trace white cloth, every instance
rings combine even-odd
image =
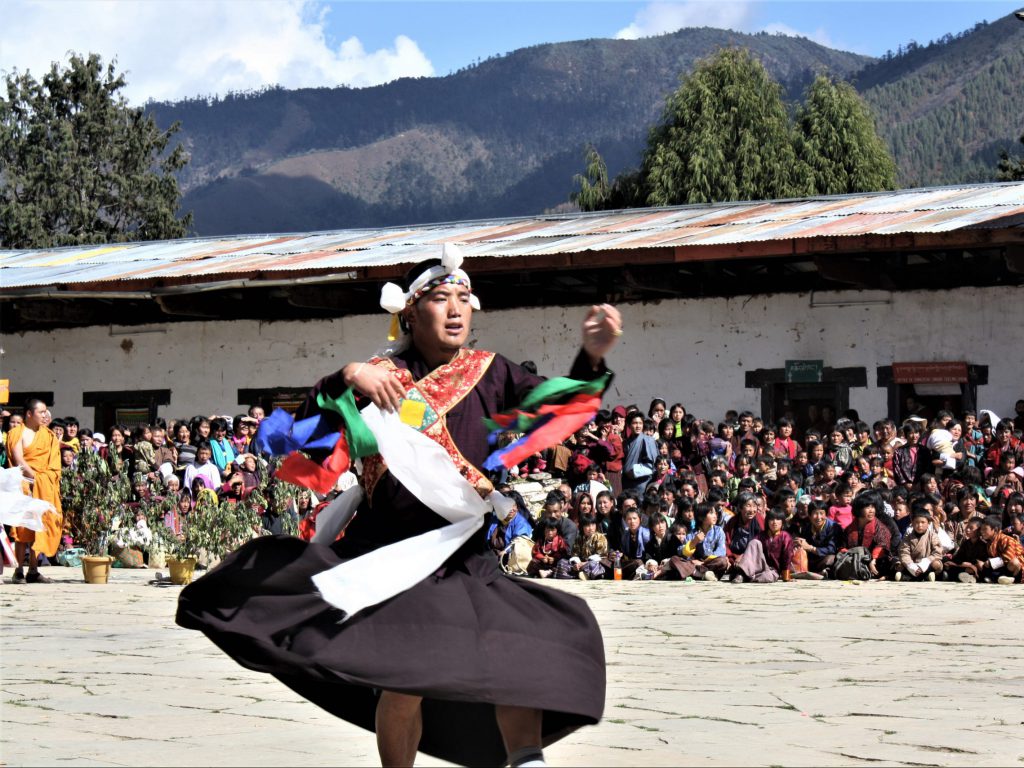
[[[48,512],[55,513],[57,509],[49,502],[25,495],[22,490],[23,473],[20,468],[15,467],[0,470],[0,524],[21,527],[36,531],[43,530],[42,516]]]
[[[324,600],[345,612],[346,620],[364,608],[380,603],[410,588],[434,572],[481,527],[486,512],[493,506],[502,508],[499,516],[506,513],[513,501],[493,491],[487,503],[459,472],[448,453],[437,443],[401,421],[397,412],[383,413],[372,403],[362,411],[364,421],[376,438],[379,451],[393,477],[429,508],[452,524],[383,547],[314,575],[313,580]]]

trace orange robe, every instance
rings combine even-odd
[[[57,512],[43,514],[43,530],[37,531],[20,527],[11,527],[12,537],[15,542],[32,544],[34,550],[50,557],[56,554],[62,536],[63,518],[60,496],[60,481],[61,467],[59,442],[54,434],[45,426],[36,431],[33,442],[24,450],[24,460],[35,473],[34,483],[23,482],[22,490],[25,494],[51,503]],[[12,448],[22,439],[24,425],[18,425],[9,432],[7,439],[8,455],[13,456]]]

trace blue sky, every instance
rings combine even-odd
[[[766,31],[802,35],[825,45],[875,56],[914,39],[921,43],[1012,13],[1020,4],[985,0],[886,2],[881,0],[777,2],[770,0],[685,0],[681,2],[623,2],[584,0],[548,3],[541,0],[452,2],[281,0],[4,0],[0,33],[0,71],[28,70],[38,75],[70,51],[99,53],[128,74],[127,96],[134,102],[221,94],[279,84],[289,88],[346,85],[363,88],[402,77],[444,75],[482,59],[534,44],[600,37],[634,38],[666,33],[686,26],[711,26],[749,32]]]
[[[327,29],[337,42],[354,33],[370,49],[388,45],[398,31],[414,38],[441,75],[479,59],[535,44],[612,36],[629,26],[648,3],[634,2],[506,2],[479,0],[475,2],[426,2],[328,3]],[[662,3],[658,5],[678,7],[688,26],[728,26],[717,22],[732,20],[740,32],[782,27],[833,47],[875,56],[913,40],[923,43],[970,27],[979,21],[1000,18],[1024,5],[1011,2],[922,2],[848,2],[832,1]]]

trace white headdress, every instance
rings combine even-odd
[[[384,285],[381,291],[380,306],[392,315],[391,328],[389,334],[389,342],[400,341],[398,345],[389,345],[389,351],[384,354],[392,354],[404,347],[408,340],[399,338],[399,313],[416,302],[419,298],[437,286],[446,283],[451,283],[464,286],[470,290],[470,305],[475,311],[480,309],[479,299],[473,294],[469,276],[461,267],[463,257],[458,247],[451,243],[444,243],[442,253],[441,264],[429,268],[415,278],[407,291],[395,283],[389,282]]]

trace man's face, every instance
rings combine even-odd
[[[416,344],[423,351],[437,351],[445,353],[455,353],[463,346],[469,335],[472,310],[470,302],[471,293],[465,286],[446,284],[436,287],[419,299],[414,306],[409,309],[406,317]]]
[[[265,417],[263,408],[259,406],[254,406],[249,409],[248,415],[256,420],[261,422]]]
[[[640,526],[640,518],[638,512],[635,510],[630,510],[625,517],[625,522],[630,533],[634,533],[638,531]]]
[[[814,508],[810,514],[810,519],[813,525],[817,528],[819,528],[824,525],[826,518],[826,510],[819,508]]]
[[[756,501],[751,500],[745,503],[741,509],[742,518],[746,522],[748,522],[754,518],[758,510],[758,506]]]
[[[750,416],[742,416],[739,420],[740,427],[743,432],[749,431],[753,426],[753,418]]]
[[[154,446],[158,448],[164,446],[166,439],[166,432],[162,429],[153,429],[151,433],[151,441]]]
[[[26,427],[33,430],[38,429],[46,424],[46,416],[48,412],[47,406],[42,403],[38,403],[33,409],[25,414],[24,421]],[[12,418],[12,426],[13,424],[13,416]]]
[[[928,519],[923,517],[915,517],[912,521],[912,526],[915,533],[922,536],[928,529],[930,524]]]
[[[547,516],[557,520],[561,518],[563,513],[563,505],[558,501],[557,503],[545,504],[544,511],[545,516]]]
[[[982,524],[980,527],[980,534],[982,541],[989,542],[993,540],[998,532],[998,530],[986,524]]]
[[[638,508],[634,500],[630,499],[623,503],[622,511],[623,519],[625,519],[631,512],[636,513]]]

